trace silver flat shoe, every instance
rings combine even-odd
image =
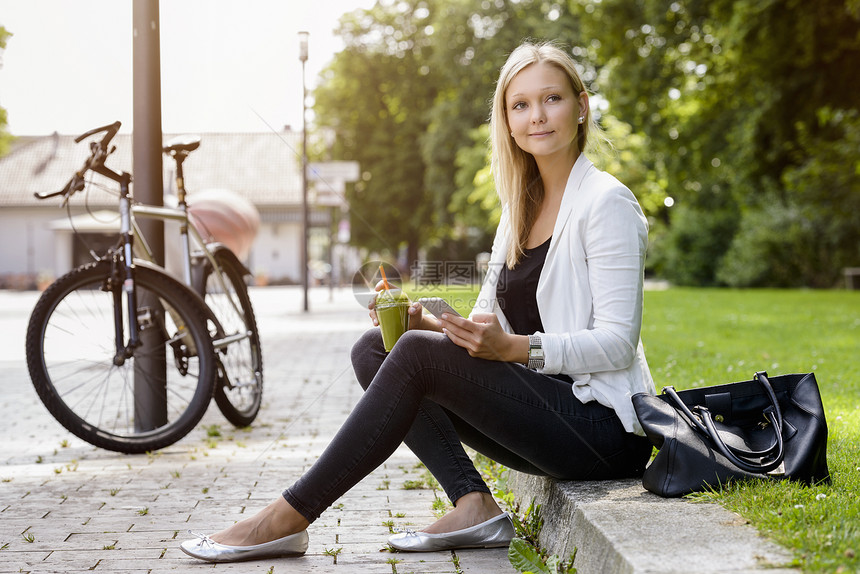
[[[491,548],[508,546],[515,533],[513,524],[509,514],[503,513],[475,526],[447,533],[430,533],[408,530],[391,536],[388,540],[389,544],[394,548],[401,551],[424,552],[468,548]]]
[[[180,549],[185,553],[195,558],[209,562],[220,563],[303,555],[306,551],[308,546],[308,535],[307,530],[272,541],[252,546],[231,546],[218,543],[205,535],[190,532],[195,538],[181,542]]]

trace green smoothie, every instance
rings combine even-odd
[[[384,345],[385,351],[389,353],[400,337],[408,328],[408,310],[410,303],[408,296],[399,289],[392,289],[378,293],[376,299],[375,307]]]

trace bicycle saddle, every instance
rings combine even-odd
[[[187,153],[196,150],[199,146],[201,142],[200,136],[196,135],[185,135],[175,137],[168,142],[163,148],[163,152],[167,154],[174,154],[180,152],[185,152]]]

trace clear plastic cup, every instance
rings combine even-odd
[[[399,338],[407,331],[409,322],[408,309],[411,303],[407,295],[397,288],[379,292],[376,298],[375,308],[383,340],[385,351],[390,352]]]

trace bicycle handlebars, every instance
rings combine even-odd
[[[60,191],[45,193],[35,192],[34,196],[39,200],[59,196],[64,196],[66,202],[75,193],[84,189],[85,185],[84,175],[91,170],[113,179],[118,175],[104,165],[106,159],[115,149],[108,149],[109,144],[116,134],[121,126],[121,121],[116,122],[90,130],[76,138],[74,143],[79,143],[85,139],[102,132],[106,132],[100,141],[90,142],[90,149],[91,153],[82,166]]]
[[[111,141],[118,131],[121,126],[121,122],[119,121],[114,122],[114,123],[93,129],[75,138],[75,143],[79,143],[89,137],[103,131],[107,132],[100,143],[104,148]]]

